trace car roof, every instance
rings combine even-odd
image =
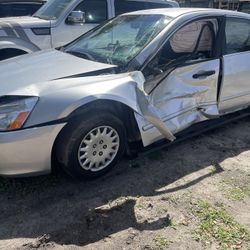
[[[135,12],[126,13],[123,15],[128,15],[132,13],[135,14],[141,15],[145,15],[149,14],[151,15],[153,14],[158,15],[156,14],[165,15],[174,18],[176,18],[183,15],[202,14],[207,15],[205,14],[212,15],[234,15],[245,18],[250,18],[250,15],[245,13],[234,11],[217,9],[203,8],[163,8],[159,9],[151,9],[135,11]]]

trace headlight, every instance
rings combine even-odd
[[[38,100],[38,97],[16,96],[5,96],[0,98],[0,131],[6,131],[15,130],[21,128],[25,122],[35,106]]]

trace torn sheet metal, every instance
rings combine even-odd
[[[161,119],[158,112],[157,111],[154,107],[154,106],[150,104],[148,99],[144,92],[143,92],[138,88],[136,88],[136,93],[138,104],[140,108],[142,114],[144,118],[157,128],[162,135],[167,139],[171,141],[174,141],[176,138],[167,127],[163,121]]]
[[[138,106],[140,110],[141,115],[149,122],[158,129],[161,134],[167,139],[173,142],[176,138],[175,137],[160,118],[160,115],[157,110],[150,102],[150,98],[144,90],[145,79],[142,73],[140,72],[131,72],[130,75],[136,84],[135,90],[136,92],[136,98]]]

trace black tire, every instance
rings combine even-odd
[[[125,129],[122,122],[113,114],[101,111],[101,114],[92,114],[88,113],[84,115],[82,120],[72,122],[66,126],[59,138],[56,146],[57,158],[63,167],[66,172],[72,176],[81,179],[93,179],[103,175],[113,168],[120,159],[124,153],[126,145],[126,134]],[[78,158],[79,148],[83,140],[87,134],[94,129],[101,126],[108,126],[114,129],[117,133],[119,137],[119,148],[114,158],[104,169],[94,172],[93,171],[84,169],[81,165]]]

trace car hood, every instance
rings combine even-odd
[[[54,50],[42,51],[31,54],[29,54],[0,62],[0,96],[9,95],[28,95],[32,93],[39,93],[45,86],[47,82],[59,79],[71,77],[76,77],[80,75],[116,67],[115,65],[100,63],[84,59],[62,52],[52,49]]]
[[[0,29],[10,33],[10,29],[14,30],[14,31],[19,28],[27,29],[30,28],[37,28],[41,27],[46,28],[50,28],[51,26],[51,22],[48,20],[38,19],[40,18],[29,16],[25,16],[27,17],[18,17],[4,18],[0,18]]]

